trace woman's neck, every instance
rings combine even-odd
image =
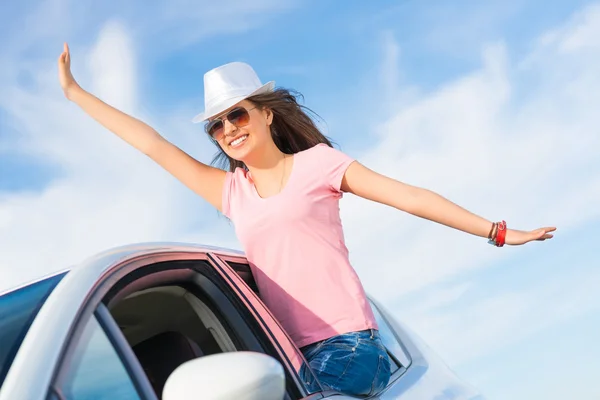
[[[262,175],[267,174],[271,171],[276,170],[280,167],[282,160],[284,160],[285,156],[273,142],[271,145],[265,147],[257,152],[255,151],[251,159],[244,161],[249,170],[253,175],[256,174]]]
[[[281,151],[273,144],[272,148],[268,148],[263,151],[261,155],[257,154],[256,160],[260,161],[254,163],[250,162],[246,164],[250,173],[251,178],[259,195],[264,198],[278,194],[286,184],[293,166],[293,160],[288,160],[289,156]]]

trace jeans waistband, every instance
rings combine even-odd
[[[315,342],[302,347],[300,350],[303,351],[309,347],[315,346],[320,344],[328,340],[338,337],[352,335],[368,335],[370,339],[378,338],[379,336],[379,331],[376,329],[369,328],[371,329],[369,329],[358,331],[353,331],[340,334]]]

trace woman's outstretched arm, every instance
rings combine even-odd
[[[416,216],[436,222],[477,236],[487,238],[492,228],[492,222],[474,214],[439,195],[429,190],[409,185],[380,174],[369,169],[358,162],[353,162],[346,170],[341,187],[343,191],[352,193],[367,199],[391,206]],[[549,239],[554,236],[549,233],[555,231],[556,227],[545,227],[530,231],[522,231],[510,229],[506,231],[506,244],[515,245],[524,244],[531,241]]]
[[[73,77],[70,68],[70,51],[65,42],[64,49],[58,60],[59,76],[60,83],[66,97],[75,103],[89,115],[103,126],[118,136],[126,142],[151,158],[171,174],[218,209],[222,209],[222,191],[226,173],[222,170],[199,162],[177,147],[169,142],[150,126],[143,122],[126,114],[104,102],[80,87]]]

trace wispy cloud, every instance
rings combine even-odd
[[[404,317],[409,319],[414,327],[427,336],[428,341],[442,352],[444,358],[456,365],[494,353],[552,326],[600,309],[600,299],[595,289],[600,282],[600,274],[595,272],[578,271],[571,276],[556,278],[540,279],[538,284],[524,288],[498,293],[488,293],[484,296],[469,295],[459,291],[462,287],[454,288],[460,295],[454,298],[440,298],[439,294],[432,291],[428,296],[424,296],[424,305],[419,301],[413,302]],[[564,265],[551,264],[547,267],[556,270]],[[437,300],[431,301],[430,296]]]
[[[279,1],[271,0],[261,0],[249,2],[241,2],[233,0],[228,0],[216,2],[207,0],[201,2],[190,0],[177,0],[168,2],[159,1],[151,2],[150,7],[152,18],[141,25],[145,32],[154,32],[159,45],[187,45],[206,38],[221,34],[243,33],[262,25],[279,13],[291,10],[299,4],[294,0]],[[161,40],[161,38],[168,37],[168,40]],[[246,40],[253,40],[249,36]],[[160,21],[160,25],[155,24]]]
[[[120,10],[121,17],[106,20],[111,10],[99,8],[96,16],[90,2],[72,4],[66,0],[47,0],[31,11],[25,18],[34,27],[9,43],[10,52],[5,53],[0,74],[3,90],[0,94],[0,106],[7,117],[3,124],[13,126],[14,135],[0,137],[0,152],[33,156],[36,160],[59,166],[61,172],[38,191],[0,193],[0,263],[3,267],[1,287],[7,287],[45,272],[64,268],[108,247],[130,242],[157,240],[186,240],[236,246],[226,219],[214,219],[215,214],[171,177],[145,157],[105,130],[63,97],[57,80],[56,63],[63,41],[80,28],[81,20],[100,23],[97,37],[86,47],[87,36],[73,44],[73,70],[80,83],[105,101],[158,127],[165,127],[165,122],[156,122],[138,102],[139,52],[135,35],[151,35],[172,29],[190,30],[204,22],[195,34],[185,38],[172,34],[163,37],[173,44],[188,44],[204,35],[239,32],[259,25],[278,12],[292,5],[288,1],[284,7],[265,0],[235,7],[236,12],[231,16],[227,2],[191,2],[174,7],[175,12],[163,2],[149,3],[145,10],[155,26],[128,21],[127,6]],[[203,159],[209,159],[214,148],[204,136],[199,136],[189,121],[194,112],[185,106],[185,115],[172,116],[167,123],[172,128],[180,127],[184,129],[167,129],[169,138],[195,154],[194,148],[201,149]],[[210,219],[210,230],[190,229],[191,221],[198,223]],[[28,50],[33,47],[42,49],[34,59]],[[28,84],[24,85],[19,76],[26,76]]]
[[[600,190],[600,169],[596,150],[600,145],[596,127],[600,121],[596,109],[600,80],[594,72],[600,63],[600,58],[575,49],[568,54],[553,50],[531,63],[527,69],[519,69],[520,60],[509,61],[504,44],[492,44],[482,53],[482,68],[427,94],[402,109],[377,128],[380,141],[359,157],[365,164],[376,170],[404,181],[433,189],[473,211],[495,219],[503,217],[524,230],[546,224],[559,224],[563,230],[584,219],[598,217],[597,203]],[[391,288],[389,294],[414,290],[472,268],[482,268],[486,261],[515,254],[509,250],[502,253],[480,245],[481,241],[376,205],[348,198],[343,212],[358,268],[370,271],[367,278],[374,286],[379,272],[394,270],[399,285]],[[561,36],[560,44],[582,27],[577,25]],[[380,249],[374,264],[369,250],[372,246]],[[400,254],[390,242],[403,245]],[[394,268],[392,260],[407,267]],[[468,253],[457,249],[470,249]]]
[[[3,267],[2,286],[35,276],[41,272],[62,268],[100,249],[135,237],[139,239],[155,237],[169,224],[166,216],[170,211],[167,196],[160,193],[169,193],[170,182],[163,176],[157,178],[148,173],[148,161],[128,150],[91,121],[73,110],[73,106],[61,97],[60,88],[56,86],[56,75],[47,67],[38,70],[34,78],[40,85],[36,91],[28,91],[14,84],[1,94],[0,104],[20,125],[18,141],[12,144],[16,150],[33,154],[62,166],[65,175],[40,192],[4,193],[0,198],[0,208],[4,217],[0,221],[0,241],[2,248],[0,263]],[[92,58],[104,60],[104,64],[117,63],[132,52],[122,31],[113,27],[104,32],[92,52]],[[90,72],[92,82],[107,87],[120,87],[118,102],[135,108],[133,88],[125,79],[135,75],[134,66],[121,64],[123,74],[100,70]],[[125,177],[122,170],[129,170]]]
[[[559,225],[558,237],[552,242],[499,250],[485,244],[482,240],[355,198],[345,200],[343,213],[352,259],[368,289],[386,303],[396,305],[395,314],[415,329],[447,359],[456,365],[493,353],[547,328],[600,307],[600,299],[594,289],[600,276],[592,271],[596,259],[572,261],[589,266],[566,278],[560,271],[566,264],[550,263],[546,272],[528,286],[478,294],[476,285],[483,270],[493,270],[500,265],[518,265],[518,270],[506,271],[517,280],[537,267],[537,260],[546,252],[560,254],[561,237],[600,217],[600,163],[598,158],[600,117],[596,111],[600,98],[600,80],[596,72],[600,66],[598,31],[600,16],[597,6],[591,6],[573,16],[561,26],[535,40],[531,52],[522,58],[509,59],[509,44],[500,42],[485,46],[481,56],[481,67],[403,106],[375,129],[380,142],[357,156],[367,166],[403,181],[432,189],[473,211],[494,220],[505,218],[513,228],[530,229],[550,224]],[[385,70],[390,70],[389,62],[397,53],[397,47],[386,43],[389,52],[382,62]]]

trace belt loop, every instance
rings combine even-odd
[[[371,328],[370,331],[371,334],[370,339],[373,339],[374,337],[374,329]]]

